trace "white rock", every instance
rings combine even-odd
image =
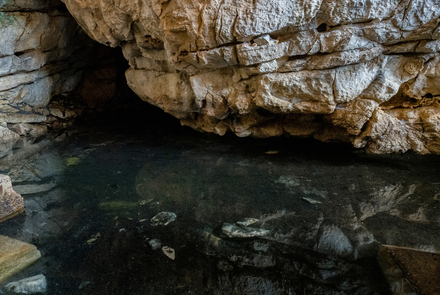
[[[171,212],[161,212],[159,213],[153,217],[152,217],[150,221],[153,226],[165,226],[172,222],[176,219],[177,215],[175,213]]]
[[[269,230],[259,228],[255,228],[244,226],[239,226],[234,224],[224,223],[222,225],[222,234],[229,238],[254,238],[263,237],[269,235],[271,231]]]
[[[45,293],[47,289],[47,284],[46,277],[42,274],[39,275],[27,278],[14,282],[9,283],[6,285],[6,289],[13,292],[23,294],[28,294]]]
[[[440,95],[440,53],[438,19],[440,15],[440,3],[434,0],[414,1],[386,0],[316,0],[280,1],[258,0],[192,1],[88,0],[62,0],[87,33],[97,41],[112,46],[122,44],[124,55],[131,66],[126,75],[129,86],[144,100],[163,109],[181,120],[182,124],[203,131],[223,135],[229,130],[240,136],[266,137],[287,134],[298,136],[313,136],[325,141],[340,140],[353,143],[357,147],[367,147],[372,152],[410,151],[438,153],[435,143],[440,137],[440,132],[403,131],[398,128],[379,128],[383,134],[368,138],[369,126],[383,126],[394,120],[380,114],[381,108],[413,108],[424,108],[425,104],[438,105],[437,100]],[[22,81],[35,81],[28,73],[17,74],[17,78],[2,77],[7,99],[11,100],[25,93],[41,93],[21,85]],[[39,47],[37,40],[19,40],[22,32],[19,25],[24,20],[19,18],[14,26],[0,33],[0,39],[9,38],[24,48]],[[12,48],[5,48],[0,54],[0,73],[13,72]],[[33,104],[33,98],[28,97],[21,100]],[[379,137],[384,136],[394,140],[384,141]],[[40,26],[31,21],[39,33]],[[52,21],[43,17],[42,24]],[[425,115],[432,121],[436,115]],[[412,104],[410,98],[416,99],[418,103]],[[398,147],[388,146],[398,142]]]
[[[175,250],[172,248],[167,246],[163,246],[165,247],[162,247],[162,251],[166,256],[172,260],[175,260],[176,256],[175,254]]]
[[[340,228],[335,225],[329,226],[323,226],[323,231],[316,246],[315,245],[315,250],[321,253],[331,255],[341,256],[346,257],[350,257],[353,253],[353,247],[350,241]]]
[[[152,249],[153,250],[157,250],[161,248],[161,241],[158,239],[151,239],[153,240],[149,240],[148,242]]]

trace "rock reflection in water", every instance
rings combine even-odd
[[[25,195],[26,215],[0,226],[0,232],[36,244],[43,252],[43,260],[33,268],[47,277],[49,290],[65,294],[181,294],[189,292],[200,294],[387,294],[388,287],[376,261],[378,246],[383,243],[429,250],[440,250],[440,239],[435,238],[439,228],[438,193],[439,158],[412,155],[372,156],[347,150],[308,150],[312,147],[303,141],[305,149],[286,139],[280,142],[231,139],[206,139],[201,135],[134,141],[122,137],[112,142],[105,138],[87,135],[66,146],[41,150],[18,168],[2,168],[24,185],[33,184],[56,184],[48,191]],[[167,212],[174,220],[159,227],[149,221],[160,212]],[[174,261],[161,252],[164,246],[174,250]],[[27,277],[35,275],[30,267]],[[268,149],[280,152],[267,154]]]
[[[76,214],[73,210],[61,204],[66,200],[66,195],[63,190],[56,188],[58,183],[65,172],[66,167],[62,158],[55,149],[51,148],[54,138],[25,138],[19,140],[14,147],[9,150],[0,160],[0,171],[7,174],[11,177],[14,189],[24,197],[25,211],[24,216],[20,216],[15,220],[10,223],[17,223],[17,227],[7,229],[17,231],[15,237],[21,240],[39,244],[47,241],[51,238],[57,238],[62,234],[68,224],[73,221]]]

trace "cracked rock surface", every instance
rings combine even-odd
[[[115,55],[112,50],[90,40],[68,12],[60,0],[0,0],[0,81],[0,154],[4,153],[22,137],[37,138],[51,130],[61,130],[71,125],[74,119],[90,109],[96,109],[113,98],[116,92],[116,76],[119,75]]]
[[[440,72],[440,29],[439,25],[440,2],[430,0],[301,0],[297,1],[241,0],[119,0],[62,0],[77,21],[93,39],[113,47],[121,46],[130,66],[126,76],[129,86],[143,99],[180,119],[182,124],[198,130],[222,135],[231,130],[238,136],[267,137],[285,135],[307,137],[311,136],[325,142],[342,141],[375,153],[403,152],[411,150],[421,153],[440,153],[439,122]]]

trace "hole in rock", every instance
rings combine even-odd
[[[25,54],[27,52],[22,51],[24,52],[15,52],[14,55],[18,57],[19,57]]]
[[[321,24],[317,27],[317,31],[320,32],[326,32],[327,30],[327,26],[324,22],[323,24]]]

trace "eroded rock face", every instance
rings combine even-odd
[[[40,251],[33,245],[10,238],[6,236],[0,235],[0,281],[2,281],[31,264],[37,260],[41,257]]]
[[[10,131],[4,129],[0,141],[5,142],[16,139],[22,134],[35,132],[39,133],[38,128],[32,128],[39,124],[46,122],[51,114],[47,107],[52,97],[56,95],[63,95],[72,91],[77,85],[80,80],[82,72],[78,69],[82,66],[79,59],[74,60],[70,57],[78,47],[72,39],[80,38],[79,30],[74,21],[69,15],[61,10],[59,1],[20,1],[1,1],[0,6],[0,38],[3,42],[0,47],[0,120]],[[21,124],[15,128],[10,125]]]
[[[115,95],[117,70],[114,54],[105,47],[90,40],[67,11],[60,0],[7,0],[0,2],[0,78],[0,145],[2,154],[23,136],[37,137],[47,133],[49,129],[62,129],[71,125],[73,119],[89,108],[96,109]]]
[[[323,141],[344,141],[377,153],[415,151],[421,153],[440,153],[439,140],[439,95],[440,29],[438,25],[440,2],[428,0],[372,0],[254,1],[149,0],[145,1],[79,0],[63,0],[72,14],[89,35],[99,42],[112,46],[121,46],[131,68],[126,73],[128,84],[142,99],[163,109],[181,120],[182,124],[203,131],[224,135],[229,130],[240,136],[270,137],[282,135],[311,136]]]
[[[0,174],[0,222],[4,222],[3,221],[17,215],[24,211],[24,205],[23,198],[19,194],[15,192],[12,186],[10,177],[6,175]]]

